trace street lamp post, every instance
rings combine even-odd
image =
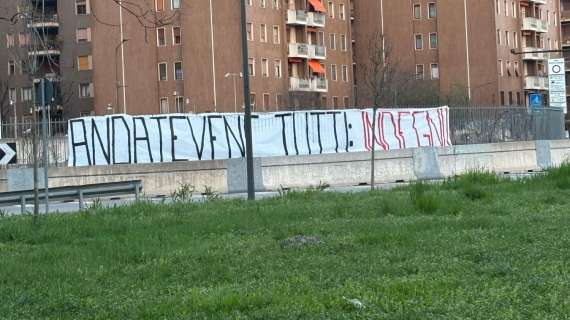
[[[245,117],[244,122],[244,126],[246,145],[246,156],[247,178],[247,191],[249,200],[255,200],[255,192],[253,159],[252,140],[251,111],[251,105],[250,88],[248,68],[248,53],[246,11],[246,5],[244,0],[238,0],[240,4],[241,20],[242,60],[243,83],[244,101]]]
[[[115,105],[118,107],[120,106],[119,103],[119,93],[121,87],[124,91],[124,83],[120,82],[119,83],[118,72],[118,57],[117,59],[119,49],[130,39],[122,39],[120,43],[116,46],[115,51],[115,69],[116,97]],[[124,72],[124,66],[122,70],[123,74]]]
[[[17,115],[16,110],[17,110],[16,106],[16,102],[14,100],[10,100],[9,103],[12,108],[13,112],[14,122],[14,138],[17,139]]]

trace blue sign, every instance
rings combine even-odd
[[[539,93],[532,93],[530,94],[529,95],[529,103],[530,107],[535,108],[539,108],[543,106],[543,94]]]

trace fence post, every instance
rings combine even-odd
[[[140,186],[140,182],[136,181],[138,182],[135,182],[135,198],[136,202],[138,202],[140,197],[140,192],[139,188]]]
[[[24,214],[26,213],[26,200],[24,195],[23,194],[20,198],[21,204],[21,213]]]
[[[79,190],[78,192],[79,198],[79,209],[80,211],[84,209],[84,199],[83,190]]]

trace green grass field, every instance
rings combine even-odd
[[[0,319],[502,319],[568,319],[570,313],[570,167],[563,167],[544,176],[517,182],[504,181],[487,174],[471,174],[437,185],[418,184],[396,190],[357,194],[337,194],[315,191],[287,194],[282,197],[255,202],[237,201],[213,201],[202,204],[182,203],[169,206],[140,203],[130,207],[107,210],[94,208],[75,215],[52,215],[41,219],[40,226],[34,227],[29,216],[0,218]],[[349,299],[359,299],[365,308],[357,308]]]

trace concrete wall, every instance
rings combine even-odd
[[[557,166],[570,159],[570,140],[539,141],[477,145],[468,145],[439,148],[425,148],[376,152],[376,183],[389,183],[422,179],[438,179],[472,170],[486,170],[498,173],[522,173],[540,171],[552,166]],[[148,195],[170,195],[182,183],[188,183],[197,187],[200,192],[206,185],[220,192],[232,192],[243,191],[245,176],[242,171],[245,165],[231,161],[182,162],[166,164],[99,166],[80,168],[49,168],[50,187],[64,186],[139,179],[143,180],[144,192]],[[275,190],[281,187],[300,188],[326,182],[333,186],[350,186],[369,183],[370,175],[370,153],[349,153],[311,156],[262,158],[255,161],[256,176],[262,183],[256,182],[256,189]],[[25,175],[7,174],[4,169],[0,174],[0,191],[7,191],[12,183],[8,183],[7,179],[23,179]]]

